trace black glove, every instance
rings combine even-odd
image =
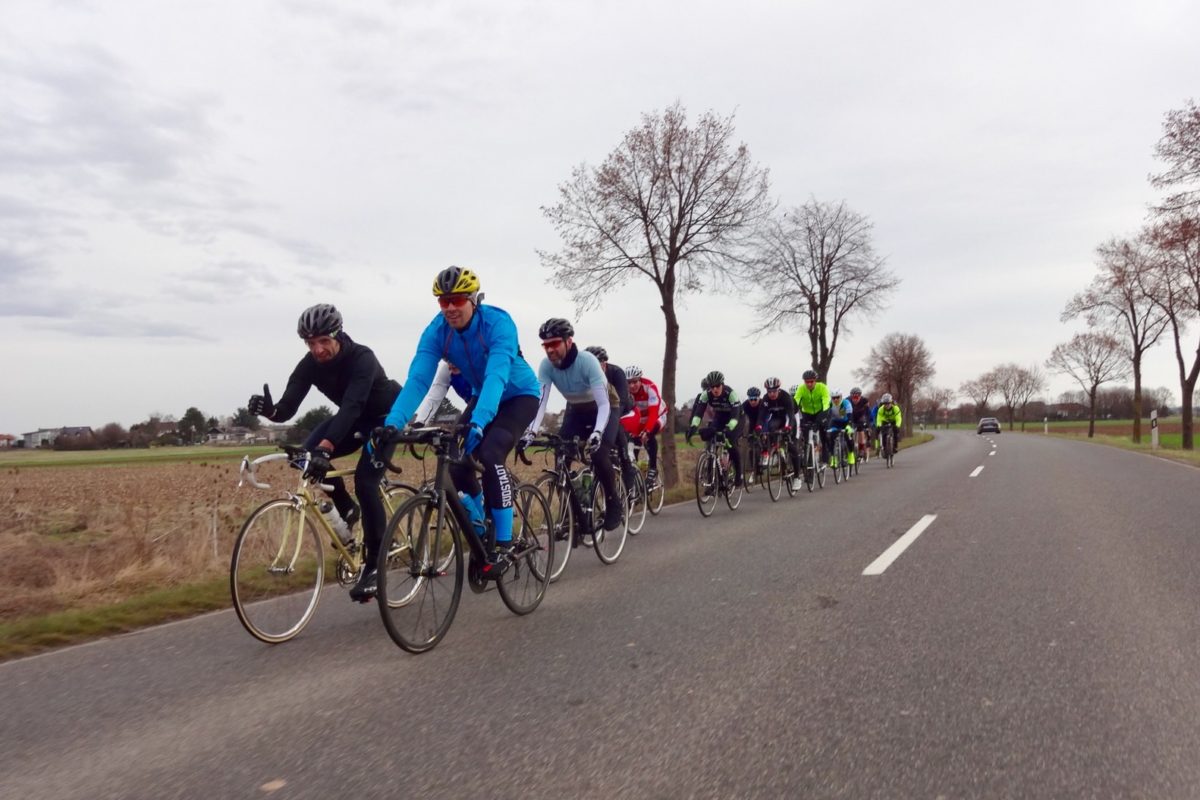
[[[264,382],[262,395],[252,395],[249,400],[247,408],[250,413],[257,416],[264,416],[270,419],[273,415],[275,410],[268,385]]]
[[[374,428],[371,435],[371,440],[380,445],[384,445],[392,443],[398,439],[399,431],[395,426],[389,425]]]
[[[304,477],[319,482],[324,481],[326,475],[332,468],[331,460],[332,454],[330,451],[324,448],[316,448],[311,452],[307,467],[304,473]]]
[[[691,446],[693,437],[694,437],[699,429],[695,426],[690,426],[687,431],[685,435],[685,440],[689,447]]]

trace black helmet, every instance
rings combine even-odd
[[[746,394],[748,399],[759,399],[761,395],[761,390],[757,386],[753,386],[748,388]]]
[[[593,355],[600,361],[605,362],[609,361],[607,352],[604,347],[596,346],[589,346],[585,350]]]
[[[817,380],[817,374],[814,370],[810,369],[803,372],[802,379],[806,381],[809,380]]]
[[[322,336],[335,336],[341,331],[343,320],[341,313],[332,304],[318,304],[310,307],[301,313],[297,326],[297,332],[300,337],[306,339]]]
[[[539,330],[539,337],[543,340],[555,338],[571,338],[574,334],[574,329],[570,322],[562,318],[550,318],[542,324]]]
[[[707,375],[705,380],[709,383],[708,389],[718,385],[723,385],[725,381],[723,373],[719,371],[714,370]]]
[[[767,378],[764,382],[764,388],[769,391],[774,390],[778,390],[781,386],[781,379],[775,376]]]
[[[707,390],[710,388],[710,384],[707,376],[701,379],[700,385],[702,390]]]
[[[476,294],[480,288],[480,282],[476,274],[470,270],[456,266],[451,266],[438,273],[433,284],[433,296],[440,296],[448,294]]]
[[[861,396],[862,392],[860,387],[854,386],[850,391],[850,396],[853,397]]]

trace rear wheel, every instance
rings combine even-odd
[[[604,564],[612,564],[618,559],[625,545],[629,528],[629,513],[623,513],[621,523],[612,530],[604,530],[604,520],[609,498],[598,481],[594,486],[592,505],[593,539],[595,552]],[[619,470],[615,470],[614,483],[618,502],[623,502],[626,495]]]
[[[558,474],[553,472],[545,472],[536,480],[535,485],[546,499],[553,522],[553,534],[556,545],[552,552],[549,577],[551,582],[558,580],[566,566],[572,552],[572,529],[575,522],[570,500],[570,489],[566,486],[561,485]]]
[[[661,510],[665,500],[665,488],[660,480],[656,475],[647,490],[648,494],[648,507],[651,514],[656,516]]]
[[[234,544],[230,572],[230,586],[234,608],[239,620],[250,634],[263,642],[278,643],[291,639],[307,625],[316,610],[324,577],[324,561],[320,539],[316,528],[304,509],[290,500],[281,498],[266,503],[253,512],[244,524]]]
[[[717,499],[718,483],[717,478],[716,459],[711,451],[705,451],[700,456],[697,462],[694,481],[696,502],[703,517],[709,517],[713,513]]]
[[[554,521],[546,498],[534,485],[522,484],[516,487],[513,502],[513,546],[509,564],[496,584],[503,603],[515,614],[522,615],[530,613],[541,603],[550,580],[550,568],[554,561],[555,540],[553,532]]]
[[[419,495],[406,502],[392,517],[384,531],[378,568],[378,602],[385,629],[396,644],[410,653],[422,653],[436,646],[450,627],[460,600],[465,572],[458,521],[448,507],[442,510],[431,496]]]

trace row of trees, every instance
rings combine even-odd
[[[213,416],[207,416],[196,407],[189,407],[180,418],[157,412],[151,413],[146,420],[133,424],[127,429],[118,422],[110,422],[89,433],[56,437],[54,448],[62,450],[83,450],[131,447],[138,448],[156,445],[191,445],[205,441],[210,430],[234,426],[257,432],[261,426],[259,418],[250,414],[246,408],[238,408],[234,414],[223,421]],[[334,415],[330,407],[322,405],[309,411],[297,418],[288,432],[287,441],[294,443],[302,443],[316,425]]]
[[[1133,440],[1140,443],[1143,400],[1142,361],[1145,353],[1165,338],[1173,344],[1180,386],[1183,449],[1194,449],[1193,399],[1200,370],[1200,230],[1200,106],[1191,99],[1180,109],[1168,111],[1155,153],[1166,169],[1150,177],[1152,187],[1172,190],[1159,204],[1151,206],[1146,220],[1133,235],[1106,240],[1097,249],[1097,272],[1088,288],[1073,297],[1062,313],[1063,320],[1084,319],[1090,329],[1057,346],[1047,364],[1051,369],[1075,378],[1087,396],[1094,420],[1098,388],[1106,382],[1133,377]]]
[[[632,280],[649,280],[656,289],[664,319],[665,341],[660,389],[669,408],[677,406],[676,381],[680,328],[677,303],[688,294],[715,288],[757,287],[756,307],[766,311],[763,324],[751,334],[794,328],[808,335],[812,368],[822,375],[830,373],[838,342],[854,318],[880,310],[898,281],[873,250],[870,221],[844,204],[814,200],[782,211],[771,195],[768,171],[753,161],[745,144],[736,142],[732,117],[707,112],[692,124],[678,102],[661,113],[646,114],[597,168],[581,164],[558,189],[558,202],[541,210],[560,236],[562,249],[538,253],[557,286],[570,292],[580,312],[598,307],[612,290]],[[662,454],[663,477],[669,486],[679,482],[674,437],[667,435]]]

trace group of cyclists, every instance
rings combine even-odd
[[[364,603],[377,593],[376,557],[387,520],[378,491],[386,459],[373,452],[372,442],[386,443],[409,424],[429,421],[451,388],[467,403],[460,419],[463,454],[471,456],[476,465],[454,464],[450,469],[454,486],[476,525],[482,528],[485,515],[491,519],[497,560],[513,545],[513,482],[505,462],[515,447],[528,446],[540,429],[553,388],[567,401],[558,435],[585,440],[593,471],[605,494],[604,530],[622,526],[627,502],[618,493],[613,453],[617,455],[625,487],[635,486],[629,442],[644,447],[648,460],[647,489],[658,481],[658,436],[669,412],[656,385],[636,365],[623,369],[609,361],[604,347],[578,348],[570,321],[551,317],[538,330],[545,356],[535,371],[520,350],[515,322],[505,310],[483,302],[480,280],[473,271],[453,265],[437,273],[432,291],[440,310],[421,334],[403,386],[388,376],[373,350],[349,338],[339,311],[332,304],[316,304],[301,313],[296,331],[309,350],[292,371],[281,399],[273,402],[268,385],[249,398],[248,411],[277,423],[290,419],[313,386],[339,407],[335,414],[315,427],[303,445],[309,456],[306,476],[323,482],[333,460],[361,450],[355,472],[356,505],[341,478],[330,478],[332,504],[348,527],[362,521],[366,566],[350,591],[351,598]],[[745,481],[738,445],[741,430],[784,432],[796,475],[799,471],[798,436],[814,425],[821,434],[825,453],[832,452],[829,436],[852,429],[865,437],[872,424],[900,424],[900,409],[886,393],[875,409],[856,387],[847,398],[831,393],[811,369],[803,374],[804,384],[783,393],[779,378],[767,378],[761,391],[753,386],[742,403],[719,371],[708,373],[693,406],[687,441],[698,433],[706,442],[722,431],[730,443],[737,480]]]

